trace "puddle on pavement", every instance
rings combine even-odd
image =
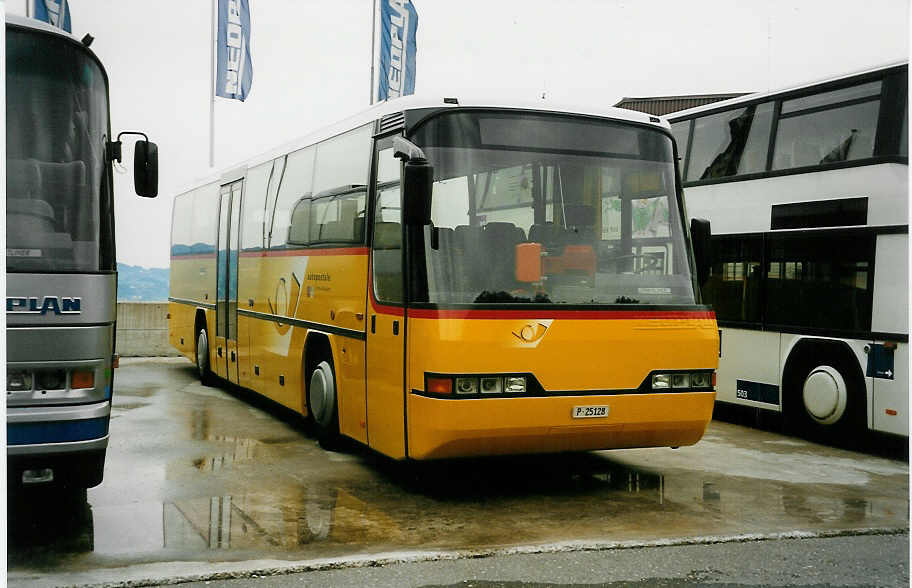
[[[262,552],[277,557],[301,557],[302,552],[317,553],[400,548],[461,549],[574,540],[621,540],[807,528],[894,526],[909,515],[906,497],[868,497],[842,489],[689,475],[669,476],[631,467],[599,456],[584,455],[449,462],[408,468],[387,462],[374,463],[375,477],[340,484],[317,481],[283,485],[266,479],[246,492],[182,497],[171,500],[114,505],[88,504],[84,498],[36,518],[29,516],[43,509],[36,502],[10,504],[9,555],[10,565],[55,566],[55,557],[92,552],[96,555],[170,559],[176,557],[225,560]],[[212,438],[233,448],[221,456],[203,458],[191,466],[204,476],[252,458],[260,444],[252,439]]]

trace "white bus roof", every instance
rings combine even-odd
[[[14,14],[6,13],[5,17],[6,23],[26,28],[30,28],[63,36],[78,42],[81,42],[76,37],[62,29],[51,25],[43,21]]]
[[[821,79],[796,85],[788,86],[769,91],[749,94],[726,100],[711,103],[676,112],[665,114],[666,118],[672,121],[690,117],[698,113],[712,111],[736,105],[741,103],[754,101],[828,83],[833,82],[908,64],[908,60],[901,60],[841,75]]]
[[[596,116],[610,119],[651,125],[668,130],[671,126],[665,118],[634,111],[607,106],[555,104],[547,101],[530,101],[495,99],[480,99],[452,94],[445,98],[451,101],[455,99],[458,103],[444,102],[445,96],[432,97],[412,95],[382,102],[352,116],[303,136],[242,162],[228,166],[193,183],[190,190],[218,180],[224,182],[239,179],[246,169],[353,129],[388,115],[410,110],[429,108],[497,108],[551,112]]]

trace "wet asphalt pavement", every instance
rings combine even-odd
[[[188,360],[174,359],[123,360],[115,380],[115,401],[104,483],[82,495],[33,492],[9,499],[8,561],[10,585],[49,585],[204,577],[247,570],[304,569],[397,560],[420,561],[464,555],[495,556],[512,552],[569,551],[645,545],[696,544],[740,538],[820,537],[899,532],[908,545],[909,493],[907,456],[829,448],[779,434],[713,421],[701,443],[680,449],[645,449],[459,461],[421,465],[397,464],[356,446],[337,453],[323,451],[296,416],[247,394],[199,385]]]

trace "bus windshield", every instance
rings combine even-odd
[[[71,40],[52,34],[9,27],[6,39],[7,270],[11,272],[106,271],[114,269],[111,199],[106,174],[105,143],[108,138],[107,82],[102,69],[87,51]]]
[[[414,286],[413,300],[445,304],[481,303],[630,304],[678,305],[696,302],[677,195],[671,138],[655,129],[598,119],[549,114],[474,110],[441,114],[420,126],[412,137],[435,167],[431,226],[425,230],[426,285]]]

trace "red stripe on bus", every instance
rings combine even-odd
[[[370,250],[366,247],[341,247],[337,248],[306,249],[298,250],[277,250],[265,251],[243,252],[239,253],[241,257],[275,257],[298,256],[326,256],[330,255],[349,256],[367,255]]]
[[[451,319],[563,319],[586,320],[618,320],[641,319],[715,319],[714,311],[616,310],[486,310],[446,310],[424,309],[409,309],[408,316],[416,318]]]

